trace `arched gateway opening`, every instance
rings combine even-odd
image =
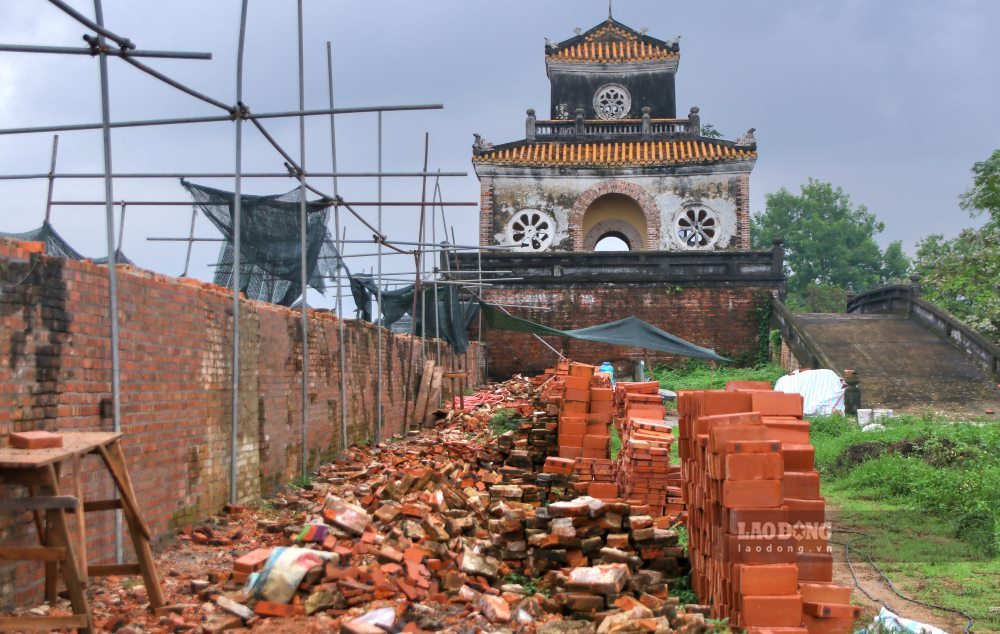
[[[583,216],[582,231],[584,238],[584,250],[589,251],[599,250],[606,251],[643,250],[646,245],[647,225],[645,215],[640,205],[629,196],[617,193],[609,193],[596,198],[587,208]]]
[[[616,233],[608,233],[599,239],[593,251],[602,252],[616,252],[629,251],[633,248],[629,241],[623,235]]]

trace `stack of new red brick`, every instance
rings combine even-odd
[[[613,461],[609,458],[577,458],[575,461],[574,472],[580,482],[591,482],[606,483],[617,482],[617,462]]]
[[[729,391],[682,391],[678,397],[680,450],[685,497],[688,502],[689,555],[692,563],[692,584],[703,603],[711,604],[713,617],[722,618],[753,633],[782,628],[786,632],[849,632],[859,609],[850,605],[850,587],[832,585],[832,557],[828,545],[828,530],[824,523],[824,503],[819,494],[819,475],[813,468],[813,449],[809,442],[809,423],[802,419],[802,396],[730,386]]]
[[[669,457],[670,447],[674,439],[671,431],[664,421],[665,413],[658,391],[660,386],[656,382],[636,383],[621,382],[617,384],[615,402],[617,415],[615,423],[622,440],[622,448],[619,456],[618,481],[623,497],[633,502],[649,505],[652,515],[659,517],[678,513],[683,507],[673,503],[681,494],[678,469],[670,467]]]
[[[611,416],[611,389],[594,386],[595,382],[599,386],[607,380],[601,376],[595,377],[595,366],[569,362],[567,375],[563,377],[557,374],[553,382],[562,382],[562,397],[559,409],[559,456],[565,458],[608,459],[610,443],[609,426]],[[553,387],[554,393],[559,388]]]

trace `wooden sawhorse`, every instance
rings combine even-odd
[[[44,561],[46,570],[46,599],[51,603],[57,599],[58,577],[61,573],[68,591],[74,614],[68,617],[0,617],[0,631],[76,628],[81,632],[93,632],[93,623],[86,591],[89,576],[102,576],[142,574],[151,607],[155,608],[163,606],[163,596],[150,545],[151,534],[139,510],[120,444],[121,432],[62,432],[64,447],[39,449],[0,448],[0,482],[26,486],[29,492],[27,497],[0,501],[0,511],[17,512],[32,511],[41,547],[0,547],[0,560],[23,560]],[[85,513],[110,510],[122,510],[137,558],[137,563],[89,565],[87,561]],[[120,498],[94,501],[84,501],[81,474],[82,457],[89,454],[99,455],[115,483]],[[63,495],[60,491],[59,481],[63,463],[69,463],[73,471],[74,495]],[[71,539],[66,516],[67,512],[75,515],[77,539]]]

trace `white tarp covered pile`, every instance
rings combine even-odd
[[[796,371],[777,380],[773,390],[789,393],[797,393],[803,396],[804,415],[827,415],[836,412],[844,413],[844,385],[841,379],[835,372],[825,369],[814,370]]]
[[[898,616],[882,605],[879,615],[874,618],[872,623],[865,631],[874,633],[877,632],[897,632],[901,634],[948,634],[945,631],[933,626]]]

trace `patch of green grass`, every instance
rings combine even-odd
[[[611,460],[616,460],[622,448],[622,442],[616,427],[612,424],[610,427],[610,454]]]
[[[816,465],[830,487],[851,492],[854,499],[890,502],[903,509],[923,512],[949,523],[955,535],[993,555],[1000,553],[1000,423],[955,421],[932,416],[901,416],[882,420],[885,430],[862,432],[854,420],[839,415],[813,418],[811,436],[816,452]]]
[[[698,598],[691,586],[690,574],[685,576],[672,579],[668,582],[668,590],[669,596],[676,597],[679,599],[681,604],[698,604]]]
[[[864,562],[867,553],[903,593],[932,604],[961,610],[976,619],[975,631],[1000,631],[996,588],[1000,586],[1000,424],[994,421],[957,421],[937,416],[901,416],[880,420],[885,430],[862,432],[854,419],[837,415],[811,418],[811,439],[816,451],[816,466],[821,474],[822,492],[830,508],[835,508],[833,541],[850,543],[855,563]]]
[[[310,473],[306,475],[298,476],[290,481],[289,485],[295,488],[301,489],[305,488],[313,482],[314,478]]]
[[[517,429],[521,419],[517,415],[516,409],[499,409],[489,420],[488,424],[494,435],[500,435],[509,431],[513,431]]]
[[[690,359],[685,366],[677,367],[669,367],[661,366],[654,369],[651,374],[663,388],[675,391],[680,390],[723,389],[729,380],[756,380],[773,382],[788,373],[783,367],[771,363],[749,368],[742,368],[726,366],[714,368],[704,361]]]

